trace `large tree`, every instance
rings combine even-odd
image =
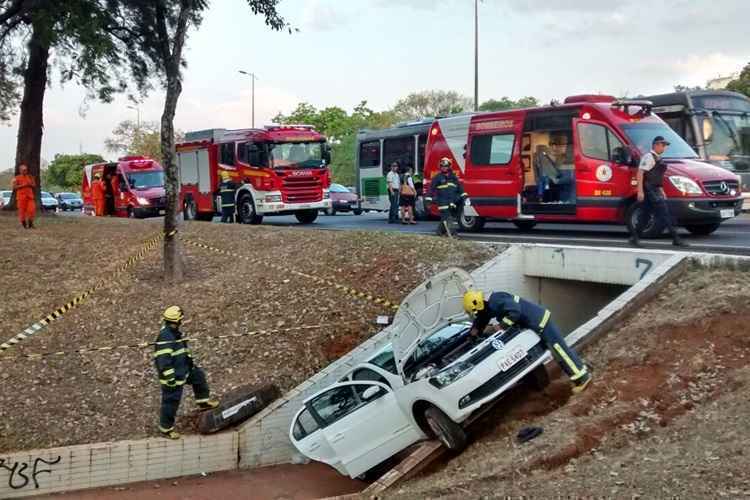
[[[743,69],[738,77],[730,82],[727,86],[727,90],[738,92],[750,97],[750,62]]]
[[[177,105],[182,89],[182,69],[186,64],[183,53],[189,27],[200,27],[203,13],[208,7],[208,0],[122,0],[127,7],[130,31],[138,35],[136,47],[139,53],[133,55],[136,63],[142,64],[141,53],[150,64],[142,69],[148,74],[149,69],[153,69],[165,90],[165,100],[161,121],[161,136],[162,164],[165,170],[165,185],[167,204],[164,222],[164,266],[166,279],[173,282],[180,281],[183,275],[182,260],[176,236],[179,192],[177,167],[175,162],[174,117]],[[288,25],[277,11],[278,0],[246,0],[253,14],[264,16],[266,24],[274,30],[288,29]]]
[[[479,106],[478,110],[484,112],[509,110],[510,109],[516,109],[532,107],[536,107],[540,104],[537,98],[529,96],[523,97],[517,100],[513,100],[507,97],[503,97],[498,100],[494,99],[490,99],[484,102]]]
[[[122,13],[119,0],[0,0],[0,120],[8,120],[14,113],[20,101],[20,108],[16,155],[16,170],[21,163],[27,163],[31,174],[40,179],[40,157],[43,132],[43,105],[51,67],[56,67],[62,82],[74,81],[88,89],[90,98],[96,98],[109,103],[116,92],[127,90],[130,81],[140,90],[146,90],[147,74],[130,80],[124,76],[124,70],[133,59],[126,57],[132,50],[132,33],[121,26]]]
[[[392,110],[402,119],[407,120],[428,117],[445,116],[470,110],[473,105],[473,100],[454,91],[432,90],[413,93],[398,101]]]
[[[57,154],[54,159],[48,166],[44,174],[45,185],[57,187],[75,191],[79,191],[81,187],[84,166],[91,164],[105,162],[104,158],[97,154],[84,154],[75,155],[63,154]]]

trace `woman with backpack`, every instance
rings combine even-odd
[[[401,182],[400,195],[399,199],[401,223],[404,224],[416,224],[414,216],[416,197],[416,191],[413,180],[413,169],[408,167]]]

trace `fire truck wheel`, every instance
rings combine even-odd
[[[481,231],[485,224],[485,219],[482,217],[467,216],[462,213],[458,218],[458,222],[460,227],[463,231],[470,232],[477,232]]]
[[[655,238],[661,235],[664,229],[664,225],[656,220],[653,214],[650,214],[648,220],[643,224],[638,227],[640,236],[646,238]],[[628,210],[626,216],[626,220],[630,221],[631,226],[636,228],[641,213],[643,209],[643,204],[640,202],[636,202],[631,205]]]
[[[524,231],[528,231],[534,228],[537,223],[534,221],[523,221],[515,220],[517,221],[513,221],[513,223],[519,230]]]
[[[309,210],[304,210],[298,211],[294,214],[300,224],[311,224],[317,219],[318,215],[318,211],[314,209]]]
[[[251,224],[256,225],[262,223],[263,216],[257,214],[255,208],[252,196],[248,192],[239,197],[237,214],[241,223],[246,224]]]

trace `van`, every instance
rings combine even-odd
[[[166,208],[166,198],[164,186],[164,171],[160,164],[154,160],[144,156],[128,156],[119,159],[118,162],[93,164],[84,167],[84,173],[82,183],[82,192],[84,203],[83,212],[90,215],[94,214],[93,200],[91,192],[91,185],[96,175],[100,175],[102,179],[107,180],[105,187],[107,194],[107,203],[105,207],[105,215],[124,217],[141,218],[164,215]]]

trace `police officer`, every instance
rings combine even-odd
[[[485,300],[483,292],[479,290],[469,290],[464,295],[464,309],[474,320],[470,334],[475,337],[484,331],[490,320],[494,317],[505,329],[513,327],[528,328],[537,332],[558,363],[571,380],[574,393],[582,392],[588,385],[592,379],[590,371],[573,349],[568,346],[555,324],[550,321],[551,312],[539,305],[514,295],[504,292],[495,292],[490,295],[489,300]]]
[[[237,193],[237,184],[233,182],[231,174],[225,170],[222,170],[220,174],[221,176],[221,182],[219,185],[219,195],[221,198],[221,222],[225,222],[229,223],[234,222],[235,200]]]
[[[180,404],[184,384],[192,385],[196,403],[200,410],[206,410],[216,408],[220,403],[209,398],[209,389],[204,371],[193,364],[192,354],[179,328],[184,317],[182,309],[178,306],[170,306],[163,312],[163,326],[159,333],[155,346],[154,358],[157,372],[162,391],[162,399],[160,415],[159,429],[163,436],[172,439],[180,439],[180,434],[174,430],[176,415]]]
[[[452,160],[444,156],[439,162],[440,172],[436,176],[432,178],[430,189],[432,200],[437,204],[440,214],[440,223],[437,229],[437,234],[452,236],[450,227],[453,223],[454,216],[457,216],[463,204],[464,199],[466,195],[463,190],[461,183],[452,170]]]
[[[633,226],[633,220],[628,220],[628,226],[630,234],[629,242],[634,246],[641,246],[638,231],[648,220],[649,216],[653,215],[655,224],[666,227],[672,237],[674,246],[689,246],[678,235],[669,212],[663,188],[664,175],[668,166],[662,159],[662,155],[670,144],[663,136],[656,136],[652,143],[652,150],[642,157],[637,175],[637,200],[643,203],[638,219]]]

